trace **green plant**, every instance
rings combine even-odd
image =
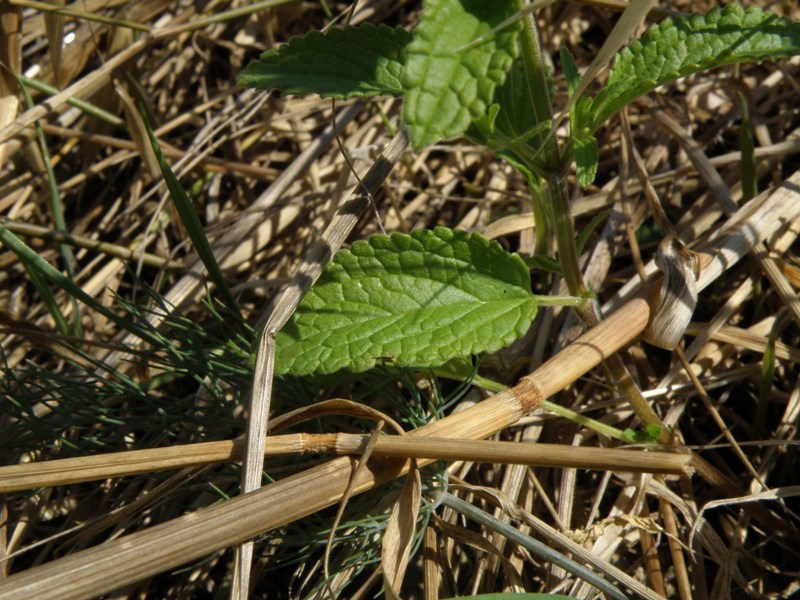
[[[755,8],[745,10],[735,4],[703,14],[673,17],[651,27],[643,37],[617,53],[605,86],[593,97],[582,93],[569,110],[570,134],[567,143],[559,143],[553,134],[552,78],[543,65],[534,18],[521,15],[522,0],[489,3],[478,0],[426,0],[418,27],[412,30],[369,25],[309,33],[251,63],[238,79],[243,85],[293,94],[317,93],[325,97],[392,95],[404,98],[403,115],[414,148],[419,149],[436,142],[466,136],[496,152],[521,170],[530,182],[537,234],[545,242],[552,229],[557,241],[559,263],[570,293],[579,298],[588,294],[578,267],[574,229],[568,207],[566,177],[574,162],[579,182],[586,188],[597,172],[598,150],[594,134],[622,107],[658,86],[694,72],[736,62],[773,59],[800,53],[800,25]],[[341,368],[362,370],[382,360],[413,366],[435,366],[455,357],[497,349],[523,333],[542,299],[531,297],[521,262],[474,236],[441,231],[374,239],[337,258],[279,337],[279,370],[297,373],[328,372]],[[468,294],[477,276],[499,314],[505,301],[514,307],[492,323],[492,332],[478,344],[468,341],[476,321],[468,319],[438,320],[432,315],[448,302],[462,303],[455,290]],[[404,278],[426,288],[426,300],[402,315],[385,313],[392,287]],[[578,90],[578,71],[567,49],[561,50],[561,61],[570,91]],[[573,302],[590,324],[595,318],[591,303]],[[425,328],[407,330],[410,323],[429,325],[429,345],[419,342]],[[332,344],[347,355],[333,361],[329,351]],[[433,335],[439,326],[449,328],[454,337]],[[428,261],[453,262],[437,272]],[[358,311],[348,296],[359,287]],[[474,247],[456,260],[458,245]],[[374,319],[360,318],[369,309]],[[334,323],[341,337],[329,332]]]
[[[411,234],[377,235],[339,252],[298,308],[290,322],[279,333],[276,372],[303,375],[314,373],[331,373],[344,368],[361,372],[383,361],[397,366],[423,368],[441,365],[454,358],[495,351],[525,333],[541,304],[579,304],[581,299],[532,295],[529,270],[518,256],[507,253],[495,242],[489,242],[479,235],[442,228],[418,230]]]

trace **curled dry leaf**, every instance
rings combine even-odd
[[[697,303],[697,286],[698,258],[696,254],[690,251],[676,238],[668,235],[659,245],[656,255],[655,262],[664,275],[664,280],[661,288],[658,308],[643,335],[644,340],[656,346],[671,350],[678,345],[690,321]]]
[[[413,545],[415,529],[421,501],[421,478],[414,459],[401,493],[395,503],[382,541],[381,556],[381,562],[384,575],[384,590],[387,598],[400,598],[400,590]]]

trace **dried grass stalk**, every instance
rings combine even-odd
[[[598,469],[612,471],[675,474],[691,474],[690,455],[662,452],[648,452],[629,449],[576,447],[554,444],[529,444],[516,442],[456,439],[437,437],[415,439],[396,436],[383,436],[377,440],[372,454],[383,458],[464,461],[564,468]],[[105,454],[94,456],[13,465],[0,468],[0,494],[166,470],[200,466],[242,459],[244,444],[242,440],[229,440]],[[265,452],[267,458],[281,456],[309,454],[362,455],[369,437],[365,435],[336,433],[332,434],[293,434],[267,437]]]
[[[338,458],[234,499],[25,571],[0,582],[0,598],[90,598],[197,559],[217,550],[240,543],[264,532],[281,526],[336,503],[345,492],[354,467],[353,458]],[[451,437],[467,439],[481,439],[500,431],[540,405],[545,398],[559,391],[641,334],[651,317],[651,308],[645,296],[652,302],[655,290],[651,288],[631,299],[607,319],[575,341],[513,387],[471,408],[410,432],[413,437]],[[698,283],[701,289],[744,256],[754,245],[800,216],[800,172],[797,172],[771,195],[755,200],[738,212],[702,251],[711,254]],[[407,473],[407,463],[393,462],[372,463],[360,472],[352,488],[357,494]],[[428,461],[419,460],[420,467]]]

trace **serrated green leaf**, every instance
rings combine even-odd
[[[572,94],[580,83],[580,74],[574,58],[567,48],[561,47],[559,51],[562,67],[568,88],[568,93]]]
[[[354,96],[401,95],[403,91],[399,78],[402,67],[401,57],[404,49],[411,39],[411,34],[400,27],[394,28],[365,24],[342,29],[334,28],[325,33],[313,31],[301,37],[295,37],[277,50],[266,52],[257,60],[251,62],[239,76],[239,85],[263,89],[278,89],[285,94],[318,94],[323,97],[349,98]]]
[[[398,366],[434,367],[454,358],[498,350],[525,333],[536,313],[538,303],[531,293],[529,272],[522,260],[479,235],[442,228],[415,231],[411,234],[376,235],[338,253],[303,300],[291,319],[277,337],[276,372],[298,375],[331,373],[344,368],[357,372],[371,368],[378,362],[390,362]]]
[[[596,139],[581,127],[581,115],[585,115],[591,101],[584,94],[570,107],[570,135],[573,146],[578,182],[585,190],[594,180],[597,172],[599,157]],[[576,64],[572,55],[567,49],[562,47],[560,51],[561,61],[568,87],[568,91],[571,96],[579,86],[581,78]]]
[[[442,140],[452,139],[464,134],[472,121],[484,115],[493,98],[495,87],[502,82],[518,52],[517,38],[521,23],[516,21],[472,47],[471,43],[514,14],[521,8],[521,0],[503,0],[492,2],[481,0],[428,0],[411,42],[406,48],[401,80],[404,90],[404,116],[413,146],[418,149]]]
[[[588,188],[595,179],[597,172],[599,160],[598,146],[595,137],[591,135],[580,134],[572,136],[578,181],[582,188]]]
[[[697,14],[686,17],[674,17],[650,28],[643,38],[619,53],[609,74],[607,85],[594,99],[591,110],[591,116],[586,125],[589,131],[594,131],[618,110],[636,98],[658,86],[678,78],[706,69],[744,61],[760,61],[792,56],[800,53],[800,24],[756,8],[744,9],[735,3],[722,8],[712,9],[707,15]]]

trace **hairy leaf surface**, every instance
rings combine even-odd
[[[518,51],[517,38],[521,23],[517,21],[488,36],[491,29],[521,9],[521,0],[507,0],[488,2],[484,0],[427,0],[412,41],[406,48],[401,82],[406,91],[404,97],[404,114],[413,146],[417,149],[444,140],[456,138],[464,133],[472,121],[485,115],[497,85],[502,83]]]
[[[347,98],[352,96],[401,95],[403,91],[399,79],[402,68],[401,57],[403,50],[411,38],[411,34],[401,27],[393,28],[383,25],[378,27],[366,24],[342,29],[334,28],[325,33],[312,31],[301,37],[295,37],[277,50],[264,52],[258,60],[252,61],[239,77],[239,83],[244,86],[262,89],[280,89],[282,93],[302,95],[315,93],[323,97]]]
[[[479,235],[443,228],[415,231],[411,234],[376,235],[338,253],[306,296],[291,319],[278,335],[276,372],[298,375],[331,373],[346,368],[356,372],[368,369],[380,361],[400,366],[429,367],[440,365],[453,358],[498,350],[525,333],[536,313],[538,303],[531,293],[529,272],[522,259]]]
[[[615,112],[636,98],[658,86],[678,78],[706,69],[744,61],[760,61],[792,56],[800,53],[800,25],[757,8],[744,9],[736,4],[731,4],[721,9],[712,9],[707,15],[697,14],[687,17],[670,18],[650,28],[643,38],[619,53],[609,75],[607,85],[595,98],[592,104],[590,122],[585,124],[590,131],[596,130]]]

